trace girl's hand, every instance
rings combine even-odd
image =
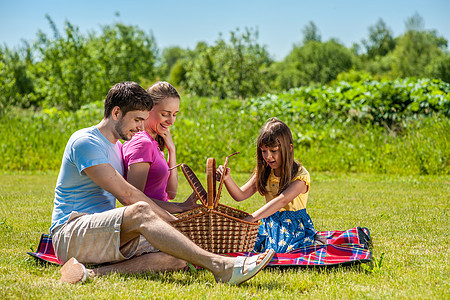
[[[257,222],[259,220],[257,220],[251,215],[248,216],[242,219],[244,221],[250,222],[253,223]]]
[[[225,181],[230,177],[231,169],[227,167],[225,171],[223,165],[221,165],[217,168],[216,173],[216,180],[219,181],[220,181],[222,176],[224,176],[224,181]]]
[[[170,129],[168,129],[163,133],[161,135],[165,143],[165,145],[169,152],[174,151],[175,151],[175,145],[172,138],[170,131]]]

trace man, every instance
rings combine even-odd
[[[51,229],[56,256],[65,263],[61,270],[61,281],[73,283],[83,281],[89,277],[117,272],[122,273],[138,273],[148,271],[163,271],[181,269],[186,266],[186,261],[210,270],[217,281],[238,284],[250,279],[269,262],[274,253],[268,252],[247,259],[243,257],[233,258],[220,256],[203,250],[166,222],[176,219],[172,214],[185,211],[196,206],[195,199],[191,197],[183,203],[173,203],[149,199],[142,192],[126,182],[122,176],[123,168],[120,139],[129,140],[137,132],[143,129],[144,121],[148,116],[153,104],[151,99],[144,89],[134,82],[122,82],[113,86],[105,99],[104,117],[98,125],[79,130],[72,135],[66,146],[56,187]],[[86,269],[83,264],[93,264],[112,263],[95,269]],[[116,198],[124,207],[115,208]]]

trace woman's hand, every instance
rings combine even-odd
[[[176,158],[176,149],[169,129],[168,129],[160,135],[163,139],[166,147],[168,151],[168,157],[167,161],[168,163],[168,167],[171,168],[177,165]],[[170,171],[170,174],[167,182],[167,186],[166,191],[169,199],[171,200],[175,198],[177,193],[178,185],[178,172],[176,168]]]
[[[230,177],[231,169],[227,167],[226,170],[225,170],[223,165],[221,165],[217,168],[216,173],[216,180],[219,181],[220,181],[222,176],[224,176],[224,181],[225,181]],[[225,171],[225,175],[224,173]]]
[[[175,145],[172,138],[170,131],[170,129],[168,129],[163,133],[161,135],[165,143],[165,145],[169,152],[175,152]]]

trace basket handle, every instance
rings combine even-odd
[[[216,197],[216,182],[215,178],[216,172],[216,167],[215,158],[208,158],[207,161],[206,171],[207,177],[207,203],[206,208],[210,209],[214,208],[214,200]]]
[[[207,194],[201,183],[195,174],[190,168],[190,167],[183,163],[175,166],[169,169],[173,169],[178,167],[181,166],[181,168],[185,177],[193,190],[201,202],[206,208],[207,204]]]
[[[221,177],[218,189],[217,194],[214,201],[214,209],[218,205],[220,197],[221,197],[221,193],[224,181],[224,176],[221,176]],[[235,152],[235,153],[228,155],[225,160],[224,165],[224,172],[226,172],[226,170],[228,163],[229,157],[233,156],[240,153],[241,152]]]

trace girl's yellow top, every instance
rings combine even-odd
[[[297,174],[291,181],[292,183],[296,180],[304,181],[306,183],[307,189],[306,193],[298,195],[290,202],[284,207],[278,211],[295,211],[307,208],[306,207],[309,192],[310,182],[310,176],[308,171],[302,166],[299,170]],[[275,198],[279,188],[279,178],[274,175],[273,171],[272,169],[267,182],[266,189],[267,192],[265,196],[267,202],[268,202]]]

